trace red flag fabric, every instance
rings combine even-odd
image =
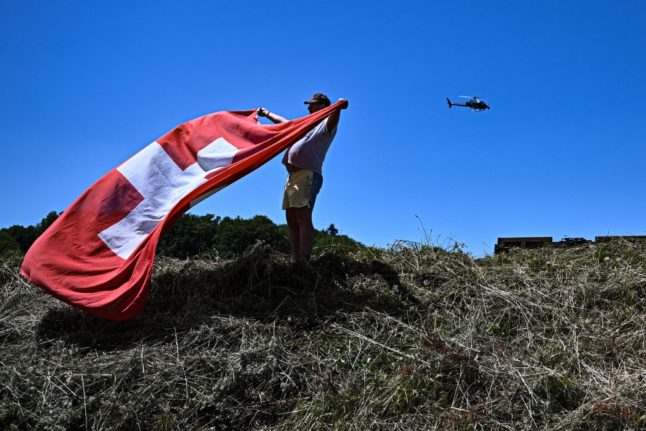
[[[322,120],[335,111],[347,107],[347,101],[339,101],[331,106],[296,120],[274,125],[258,125],[256,110],[216,112],[181,124],[102,177],[84,193],[39,237],[26,254],[21,269],[21,275],[63,301],[96,315],[113,320],[127,320],[139,314],[143,308],[152,271],[156,248],[161,234],[192,206],[262,165],[301,138]]]

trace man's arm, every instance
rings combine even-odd
[[[260,116],[268,118],[271,121],[276,124],[288,122],[289,120],[277,114],[270,112],[268,109],[261,107],[257,109],[257,114]]]
[[[337,110],[332,114],[328,117],[327,124],[327,132],[331,132],[336,129],[337,126],[340,118],[340,110]]]
[[[328,117],[327,124],[327,128],[328,132],[335,130],[338,124],[340,117],[340,110],[337,110],[332,114]],[[345,100],[341,98],[340,98],[339,100]],[[341,109],[345,109],[347,108],[343,108]]]

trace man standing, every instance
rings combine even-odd
[[[316,198],[321,188],[323,180],[322,171],[322,165],[328,150],[335,136],[340,116],[340,111],[336,111],[321,122],[301,139],[288,148],[282,160],[288,171],[288,175],[283,198],[283,208],[286,212],[286,218],[289,231],[293,259],[297,261],[302,260],[309,261],[312,249],[314,234],[314,229],[312,221],[312,213]],[[310,114],[330,106],[331,102],[324,93],[315,93],[312,98],[304,102]],[[274,123],[281,123],[289,121],[281,116],[271,112],[265,108],[257,108],[258,115],[266,117]]]

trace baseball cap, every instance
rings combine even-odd
[[[311,98],[311,99],[305,101],[304,104],[325,103],[328,107],[331,103],[328,97],[323,93],[318,92],[314,94]]]

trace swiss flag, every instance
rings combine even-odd
[[[216,112],[181,124],[102,177],[84,193],[39,237],[26,254],[21,269],[21,275],[63,301],[96,315],[115,320],[125,320],[135,317],[143,308],[152,271],[156,248],[161,234],[193,205],[254,170],[300,139],[322,120],[335,111],[347,107],[347,101],[339,101],[331,106],[304,117],[277,125],[260,125],[255,110]]]

